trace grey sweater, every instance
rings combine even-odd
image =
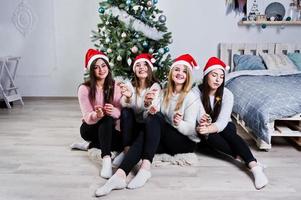
[[[200,99],[199,97],[195,95],[191,90],[185,97],[183,103],[178,112],[179,112],[183,115],[183,119],[179,124],[177,127],[173,122],[173,120],[175,113],[175,109],[179,95],[180,94],[176,94],[172,96],[169,102],[167,107],[164,107],[163,100],[163,91],[161,94],[161,105],[160,109],[164,116],[167,122],[177,129],[182,134],[187,136],[190,140],[197,142],[201,141],[198,137],[195,129],[196,125],[196,121],[198,113],[199,108],[201,104]]]
[[[230,120],[231,122],[231,115],[233,106],[234,98],[232,92],[226,88],[224,88],[223,101],[222,100],[221,110],[219,115],[217,119],[213,124],[217,127],[219,133],[220,132],[224,130],[224,129],[227,125]],[[201,93],[198,87],[198,85],[191,90],[200,98],[202,94]],[[199,120],[205,113],[205,111],[202,104],[202,107],[199,112],[197,119]],[[212,110],[214,106],[214,96],[210,96],[210,103]]]

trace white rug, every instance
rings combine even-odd
[[[169,165],[190,166],[196,166],[198,163],[198,158],[196,154],[194,153],[184,153],[182,154],[177,154],[173,156],[172,156],[168,154],[156,154],[153,160],[153,166],[159,167],[165,165]],[[101,150],[99,149],[93,148],[88,150],[88,155],[89,159],[95,162],[100,163],[102,162],[101,154]],[[114,158],[117,154],[117,152],[112,152],[112,157]]]

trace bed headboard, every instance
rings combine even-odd
[[[253,43],[221,43],[219,49],[219,53],[221,61],[222,60],[228,65],[230,66],[230,70],[229,72],[235,71],[233,62],[233,58],[234,54],[245,55],[259,55],[259,53],[275,53],[275,43],[263,43],[259,44]]]
[[[277,43],[275,46],[275,53],[277,54],[284,53],[284,54],[297,52],[300,53],[301,53],[301,44],[289,44],[281,43]]]
[[[279,54],[284,53],[282,54],[292,53],[296,52],[301,53],[301,44],[283,43],[258,43],[260,44],[254,43],[221,43],[219,46],[219,53],[220,59],[224,61],[226,64],[230,66],[230,71],[228,72],[232,72],[235,71],[233,62],[233,58],[234,54],[245,55],[259,55],[259,53],[264,53]]]

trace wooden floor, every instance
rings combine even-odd
[[[27,100],[23,108],[17,105],[12,110],[0,109],[0,200],[43,200],[80,200],[95,199],[94,194],[95,189],[103,184],[105,180],[98,176],[99,167],[88,159],[87,152],[75,151],[70,151],[69,144],[80,139],[79,130],[81,116],[77,100],[73,99],[63,100],[51,100]],[[257,151],[256,147],[249,137],[244,136],[250,145],[257,159],[269,167],[265,170],[271,184],[258,192],[254,187],[253,181],[248,171],[247,172],[243,166],[228,159],[221,159],[207,153],[199,154],[199,165],[192,167],[169,166],[154,167],[152,171],[153,176],[143,188],[135,190],[128,190],[114,191],[108,196],[101,199],[129,199],[133,200],[150,199],[184,199],[188,200],[193,199],[203,200],[208,199],[218,199],[229,200],[238,199],[251,200],[271,199],[276,200],[301,199],[301,152],[285,140],[280,138],[274,140],[272,149],[268,152]]]

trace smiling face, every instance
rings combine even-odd
[[[109,69],[107,65],[102,59],[98,59],[93,67],[95,76],[97,80],[104,80],[107,76],[109,72]]]
[[[212,91],[213,90],[217,90],[222,84],[224,80],[224,71],[220,69],[216,69],[209,72],[208,77],[208,84]]]
[[[179,84],[184,84],[187,78],[187,67],[184,65],[177,65],[173,67],[172,72],[172,79],[176,85]]]
[[[138,79],[144,79],[148,77],[148,72],[149,68],[146,62],[144,61],[139,61],[141,62],[137,62],[135,65],[135,75],[136,75]]]

